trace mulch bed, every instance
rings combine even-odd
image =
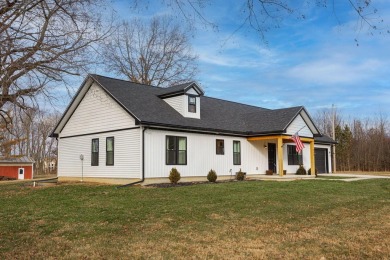
[[[195,185],[204,184],[215,184],[231,182],[236,182],[238,181],[233,179],[231,180],[225,180],[213,182],[205,181],[184,182],[178,182],[177,184],[169,183],[161,183],[149,184],[143,186],[145,187],[166,188],[177,187],[182,187]],[[252,179],[246,179],[243,181],[255,181]]]

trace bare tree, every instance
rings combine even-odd
[[[86,54],[91,46],[105,37],[110,29],[103,30],[99,16],[93,10],[98,1],[86,0],[31,0],[27,1],[9,0],[2,0],[0,6],[0,116],[4,118],[8,116],[3,108],[5,104],[11,103],[24,110],[33,103],[35,97],[39,94],[48,94],[46,89],[52,82],[58,86],[58,82],[63,81],[66,76],[73,75],[79,75],[90,60]]]
[[[327,0],[311,0],[301,1],[279,0],[240,0],[242,7],[232,14],[240,20],[241,24],[234,30],[233,34],[245,27],[249,27],[257,33],[264,42],[266,42],[265,33],[271,29],[280,27],[282,20],[288,17],[293,17],[296,19],[306,19],[308,15],[302,7],[314,6],[320,8],[331,8],[335,21],[339,23],[339,16],[343,12],[337,8],[342,4],[347,4],[356,15],[358,23],[357,31],[360,32],[363,28],[367,28],[370,35],[377,31],[379,34],[386,33],[390,33],[378,11],[373,4],[371,0],[345,0],[341,1]],[[215,23],[203,12],[206,6],[216,4],[209,0],[160,0],[160,3],[173,9],[175,13],[180,14],[184,21],[194,28],[194,25],[200,22],[206,26],[210,26],[216,30],[219,25]],[[131,6],[135,9],[139,9],[148,5],[150,1],[131,0]],[[357,45],[359,41],[355,38]]]
[[[196,60],[197,56],[193,54],[191,48],[187,34],[177,24],[173,24],[169,17],[155,17],[148,23],[144,23],[139,20],[134,20],[129,23],[125,22],[120,25],[114,37],[104,46],[104,59],[107,70],[126,77],[131,81],[150,85],[161,86],[165,86],[193,79],[197,70]]]

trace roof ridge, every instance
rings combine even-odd
[[[156,88],[160,88],[165,89],[165,88],[157,86],[147,84],[143,83],[140,83],[124,79],[120,79],[111,77],[98,74],[94,74],[94,73],[92,74],[88,74],[93,77],[94,76],[103,77],[109,79],[121,81],[123,81],[134,84],[146,86]]]
[[[220,100],[221,101],[233,103],[246,106],[251,107],[258,108],[271,111],[273,109],[270,109],[266,108],[253,105],[241,103],[239,102],[229,100],[218,98],[206,96],[202,96],[205,98]]]

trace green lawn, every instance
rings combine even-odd
[[[75,259],[162,258],[166,259],[185,258],[257,258],[318,259],[322,257],[329,259],[390,259],[390,180],[368,180],[349,183],[323,180],[305,180],[288,182],[254,181],[217,184],[207,184],[175,188],[151,188],[131,187],[119,189],[115,187],[83,184],[64,184],[51,187],[34,188],[21,185],[0,185],[1,202],[0,211],[0,259],[56,259],[60,258]]]

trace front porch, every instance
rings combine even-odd
[[[248,137],[247,140],[251,142],[261,141],[264,142],[268,142],[268,144],[276,144],[268,148],[271,149],[275,149],[275,163],[271,157],[273,151],[269,150],[268,157],[268,162],[272,165],[274,162],[276,171],[275,171],[278,175],[282,177],[287,177],[284,174],[284,169],[289,167],[289,165],[285,165],[284,154],[285,150],[287,155],[287,149],[283,149],[285,144],[295,144],[291,138],[291,135],[271,135],[269,136],[262,136]],[[315,163],[314,142],[314,138],[300,137],[301,141],[306,145],[309,144],[309,151],[310,157],[309,155],[310,160],[306,168],[310,166],[311,171],[311,175],[315,175]],[[269,164],[269,169],[272,168]]]

